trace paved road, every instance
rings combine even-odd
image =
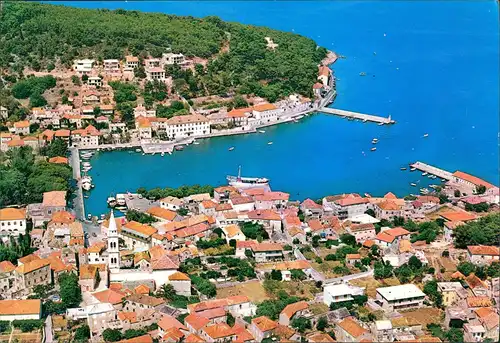
[[[52,343],[54,342],[53,338],[52,323],[52,319],[50,315],[49,315],[45,321],[44,334],[45,332],[44,339],[45,337],[44,343]]]
[[[338,283],[352,280],[365,277],[372,276],[374,272],[373,269],[368,270],[368,271],[355,274],[348,275],[344,276],[325,280],[325,283]]]

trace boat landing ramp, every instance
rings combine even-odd
[[[347,118],[351,118],[358,119],[364,121],[374,122],[376,123],[389,125],[395,123],[395,121],[391,119],[391,116],[385,117],[359,113],[355,112],[325,107],[318,110],[324,113],[336,115]]]
[[[448,171],[444,170],[422,162],[417,161],[416,163],[410,164],[410,167],[421,171],[426,172],[429,174],[434,175],[442,179],[451,180],[453,177],[452,173]]]

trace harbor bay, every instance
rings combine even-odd
[[[273,188],[290,192],[293,198],[317,197],[340,192],[366,192],[379,195],[389,191],[402,195],[417,191],[409,184],[418,181],[418,173],[402,172],[400,168],[418,160],[449,171],[463,170],[498,184],[498,64],[499,59],[497,9],[496,2],[466,3],[391,2],[381,3],[313,3],[294,2],[285,7],[278,3],[262,2],[260,11],[250,10],[250,5],[242,2],[229,5],[223,2],[192,3],[110,2],[90,3],[71,3],[72,6],[131,9],[198,16],[217,15],[226,20],[266,26],[307,36],[343,56],[332,66],[337,80],[337,97],[332,107],[346,110],[393,118],[398,124],[387,126],[351,121],[330,115],[316,114],[297,123],[285,124],[265,129],[266,133],[217,138],[204,140],[170,156],[146,155],[122,151],[100,153],[91,160],[93,168],[90,173],[96,186],[86,201],[86,212],[97,215],[105,212],[107,196],[117,192],[134,191],[139,187],[173,187],[185,184],[224,184],[226,174],[236,174],[238,166],[242,165],[244,175],[269,177]],[[378,138],[377,151],[370,152],[372,138]],[[477,23],[466,27],[461,24],[465,21]],[[311,21],[319,15],[327,19]]]

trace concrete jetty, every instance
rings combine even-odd
[[[453,177],[451,172],[441,169],[425,163],[417,161],[416,163],[410,164],[410,167],[421,171],[426,172],[429,174],[434,175],[442,179],[451,180]]]
[[[386,117],[388,118],[384,117],[366,114],[343,110],[325,107],[319,109],[319,111],[329,114],[337,115],[342,117],[358,119],[364,121],[386,124],[393,124],[396,122],[390,118],[392,116]]]

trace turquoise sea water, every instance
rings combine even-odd
[[[467,2],[463,1],[297,2],[203,2],[62,2],[76,6],[91,8],[119,8],[197,16],[217,15],[226,20],[266,26],[311,37],[321,45],[345,55],[347,59],[338,61],[333,67],[338,78],[338,96],[334,106],[343,109],[383,115],[391,114],[398,123],[390,128],[350,121],[326,115],[315,115],[297,124],[287,124],[267,129],[265,134],[210,139],[170,156],[144,156],[140,154],[124,152],[101,153],[92,160],[92,175],[96,186],[86,203],[86,211],[95,214],[103,213],[106,207],[105,200],[110,193],[135,190],[139,187],[178,186],[184,184],[222,184],[226,174],[235,174],[241,164],[245,175],[270,177],[272,188],[290,192],[295,199],[316,198],[329,194],[344,192],[380,194],[391,191],[401,196],[416,190],[408,184],[420,180],[424,184],[430,182],[418,173],[402,172],[398,168],[416,159],[453,171],[460,169],[498,184],[499,86],[499,37],[498,4],[494,1]],[[375,153],[369,151],[373,137],[380,139]],[[368,76],[360,77],[359,72],[366,72]],[[430,134],[427,140],[421,137],[426,133]],[[232,146],[236,148],[231,153],[227,149]]]

